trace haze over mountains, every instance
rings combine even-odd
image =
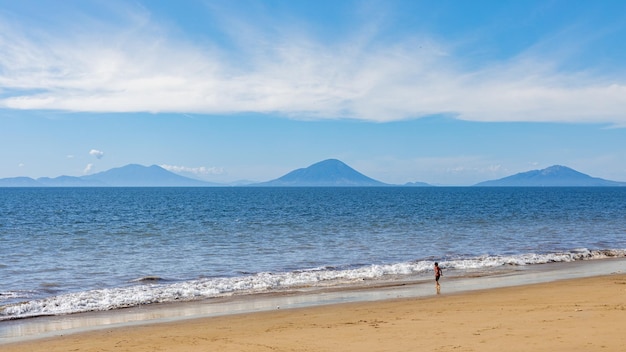
[[[157,165],[145,166],[134,164],[124,166],[95,174],[80,177],[64,176],[53,178],[44,177],[36,179],[25,177],[5,178],[0,180],[0,187],[206,187],[233,186],[225,184],[212,183],[182,176],[166,170]],[[314,164],[308,167],[292,171],[279,178],[265,182],[246,184],[237,186],[266,187],[370,187],[393,186],[432,186],[422,182],[414,182],[403,185],[391,185],[371,178],[355,170],[341,161],[334,159],[329,159]],[[542,170],[536,170],[520,173],[496,180],[485,181],[474,185],[485,187],[586,187],[609,186],[626,186],[626,182],[611,181],[593,177],[564,166],[555,165]]]

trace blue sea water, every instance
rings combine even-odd
[[[296,188],[237,188],[0,188],[0,320],[120,308],[158,302],[184,301],[241,294],[251,294],[310,287],[340,286],[367,280],[408,280],[430,277],[433,261],[439,261],[445,270],[459,275],[506,266],[525,266],[557,261],[583,260],[626,255],[626,188],[508,188],[454,187]]]

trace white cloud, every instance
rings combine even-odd
[[[223,168],[215,167],[189,167],[183,166],[165,165],[159,165],[165,169],[177,173],[189,173],[200,176],[215,175],[220,175],[224,173]]]
[[[97,112],[139,112],[228,113],[250,112],[275,113],[297,118],[351,118],[375,121],[390,121],[436,114],[450,114],[462,119],[477,121],[529,121],[626,123],[626,79],[618,72],[605,75],[593,75],[590,71],[566,72],[559,70],[559,58],[543,56],[535,47],[507,60],[468,69],[447,43],[434,41],[426,36],[399,39],[381,43],[371,31],[364,35],[348,37],[335,43],[324,43],[293,31],[279,31],[281,35],[264,33],[260,28],[247,27],[231,38],[236,51],[231,52],[170,37],[165,30],[148,21],[147,16],[139,16],[120,27],[120,23],[95,33],[82,33],[55,38],[14,26],[0,26],[0,52],[7,53],[0,58],[0,86],[12,92],[0,99],[0,107],[12,109],[46,109]]]
[[[89,152],[90,155],[94,156],[98,159],[102,159],[103,155],[104,157],[104,152],[95,149],[91,149]]]
[[[92,172],[93,168],[94,165],[90,163],[88,164],[87,164],[83,171],[83,174],[88,174]]]

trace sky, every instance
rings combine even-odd
[[[387,183],[425,182],[436,185],[463,186],[555,165],[563,165],[592,176],[626,182],[626,1],[397,0],[362,1],[132,0],[0,0],[0,178],[26,176],[33,178],[88,175],[129,164],[158,165],[177,173],[213,182],[266,181],[329,158],[338,159],[368,176]]]

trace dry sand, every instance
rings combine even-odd
[[[442,294],[434,297],[344,304],[198,319],[166,323],[109,329],[17,343],[0,345],[3,352],[22,351],[252,351],[256,352],[269,351],[626,351],[626,275],[622,274],[453,294],[445,295],[445,282],[442,283]]]

